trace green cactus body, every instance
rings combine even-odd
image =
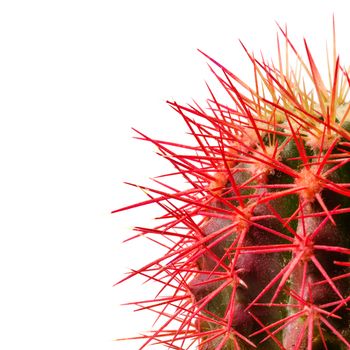
[[[160,189],[142,187],[149,197],[147,201],[123,209],[153,203],[160,205],[166,211],[156,228],[135,228],[141,235],[145,235],[167,248],[164,256],[131,274],[126,279],[138,273],[160,284],[162,289],[153,301],[137,302],[137,305],[157,312],[163,321],[157,329],[146,336],[145,346],[155,343],[162,343],[170,349],[189,349],[196,348],[205,350],[266,349],[306,350],[317,349],[350,349],[350,338],[348,302],[350,298],[349,268],[350,240],[350,106],[346,98],[350,83],[347,70],[342,67],[334,49],[334,64],[329,69],[329,85],[323,81],[305,41],[307,57],[305,62],[291,44],[285,32],[281,29],[287,47],[284,60],[278,44],[279,61],[276,65],[257,60],[252,54],[247,53],[252,63],[255,80],[254,88],[246,85],[235,75],[206,55],[217,68],[212,70],[232,100],[232,106],[222,105],[212,93],[206,110],[197,106],[181,106],[174,102],[168,102],[183,118],[195,140],[195,144],[186,146],[166,141],[153,140],[141,134],[142,138],[155,144],[160,154],[174,165],[177,176],[183,176],[189,187],[184,190],[178,190],[159,180]],[[293,54],[297,67],[293,70],[289,63]],[[313,86],[308,91],[306,84]]]

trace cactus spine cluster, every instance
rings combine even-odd
[[[258,59],[244,48],[252,65],[254,82],[251,86],[207,55],[213,72],[231,100],[231,104],[220,103],[211,90],[207,106],[169,104],[183,118],[195,142],[189,145],[152,139],[140,133],[140,137],[156,145],[160,155],[172,163],[175,169],[173,173],[156,179],[154,188],[140,186],[149,197],[146,201],[117,210],[123,210],[146,204],[157,204],[165,211],[155,228],[136,227],[135,232],[161,245],[165,251],[163,256],[128,275],[125,280],[137,274],[160,285],[160,291],[153,299],[135,302],[138,308],[152,310],[159,315],[157,329],[144,334],[145,342],[143,348],[158,342],[170,349],[228,350],[239,349],[284,349],[288,350],[335,349],[350,349],[350,322],[348,303],[350,299],[350,104],[346,101],[350,83],[349,71],[341,65],[335,46],[331,54],[327,79],[323,78],[305,40],[305,59],[298,53],[284,29],[280,28],[284,46],[283,51],[278,38],[278,63],[269,63],[264,58]],[[167,179],[174,175],[184,177],[185,189],[174,188]]]

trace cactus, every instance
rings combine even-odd
[[[136,236],[143,236],[164,247],[164,256],[128,274],[124,281],[137,274],[160,285],[159,292],[153,299],[135,302],[138,308],[151,310],[159,316],[157,329],[144,334],[145,341],[142,349],[152,344],[162,344],[169,349],[227,350],[238,349],[308,349],[350,349],[349,307],[347,303],[350,299],[350,104],[346,101],[350,83],[349,71],[341,65],[335,46],[335,32],[333,23],[333,50],[328,56],[328,79],[322,76],[304,39],[305,57],[298,53],[288,36],[286,29],[280,27],[277,41],[278,63],[270,63],[262,56],[259,60],[242,45],[252,66],[253,80],[251,86],[206,54],[211,70],[231,100],[230,104],[221,103],[209,87],[210,98],[205,108],[195,103],[186,106],[173,102],[167,102],[181,116],[193,138],[193,143],[187,145],[150,138],[138,131],[139,138],[155,144],[159,154],[173,165],[175,172],[155,179],[155,187],[131,185],[142,189],[148,197],[145,201],[115,211],[119,211],[150,204],[158,204],[164,212],[155,228],[135,227]],[[183,177],[184,188],[174,188],[166,178]]]

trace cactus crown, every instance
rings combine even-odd
[[[156,145],[160,155],[168,160],[175,168],[173,175],[183,177],[187,185],[186,189],[177,189],[165,182],[164,177],[155,179],[157,185],[153,188],[140,186],[149,197],[146,201],[117,210],[126,210],[137,206],[155,203],[165,211],[155,228],[135,227],[136,233],[164,246],[165,252],[162,257],[129,274],[124,280],[137,274],[160,284],[160,292],[154,299],[136,302],[137,307],[154,311],[160,316],[157,330],[145,334],[145,347],[153,343],[160,343],[171,349],[229,350],[234,349],[350,349],[349,313],[347,303],[349,299],[350,209],[350,104],[346,101],[350,85],[349,71],[341,66],[335,47],[332,52],[333,62],[328,64],[328,80],[323,80],[305,40],[306,58],[302,58],[291,42],[285,29],[279,27],[286,49],[281,49],[281,39],[277,39],[278,59],[276,64],[267,62],[264,58],[258,59],[243,46],[252,65],[254,76],[254,86],[249,86],[226,68],[206,55],[214,67],[212,71],[233,102],[229,105],[220,103],[211,90],[207,108],[203,108],[196,104],[185,106],[169,101],[170,106],[182,117],[195,141],[194,145],[184,145],[169,141],[154,140],[141,133],[139,137]]]

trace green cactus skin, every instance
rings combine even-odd
[[[252,64],[255,82],[251,88],[227,69],[206,55],[215,68],[210,68],[232,100],[232,105],[221,104],[211,91],[207,108],[179,105],[175,102],[168,103],[185,121],[194,141],[192,145],[183,145],[167,141],[154,140],[140,133],[140,138],[156,144],[160,155],[170,161],[176,170],[172,175],[184,177],[186,189],[175,189],[162,178],[157,179],[158,188],[141,187],[149,197],[147,201],[116,210],[120,211],[147,204],[158,204],[164,212],[156,228],[134,228],[139,235],[146,236],[165,248],[164,256],[129,274],[123,281],[137,274],[160,284],[160,292],[154,299],[134,303],[140,308],[154,311],[160,316],[158,328],[144,335],[145,343],[142,349],[154,343],[160,343],[171,349],[227,350],[240,349],[279,349],[292,350],[331,349],[350,349],[350,317],[348,305],[350,298],[350,105],[347,101],[350,78],[333,48],[333,66],[329,66],[329,83],[325,84],[305,41],[306,60],[297,53],[284,30],[280,28],[286,48],[283,53],[278,40],[278,64],[268,64],[264,59],[258,60],[244,48]]]

